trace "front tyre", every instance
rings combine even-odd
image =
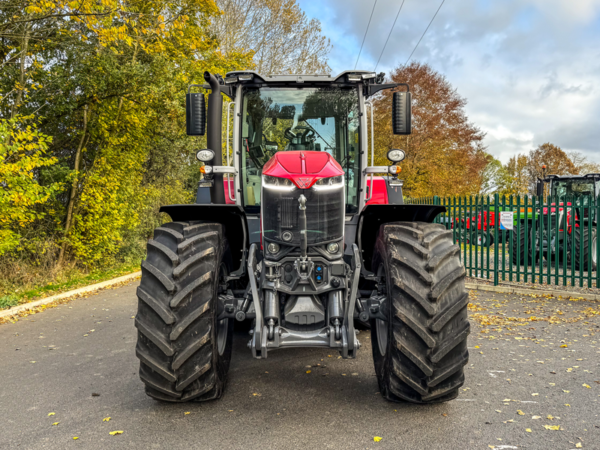
[[[372,321],[372,344],[375,369],[382,395],[389,401],[407,401],[415,403],[436,403],[455,399],[464,381],[464,367],[468,361],[467,339],[470,329],[467,312],[468,296],[464,283],[465,271],[460,262],[459,247],[452,242],[452,230],[447,231],[443,225],[415,222],[397,222],[381,226],[378,234],[372,268],[377,271],[380,281],[380,288],[387,297],[384,313],[387,317],[387,321],[377,319]]]
[[[140,361],[139,375],[149,396],[158,400],[174,402],[202,401],[220,398],[224,390],[231,356],[233,324],[231,319],[217,321],[218,309],[218,296],[226,287],[225,279],[230,265],[230,258],[222,224],[212,223],[187,222],[172,222],[155,229],[154,238],[148,242],[147,257],[142,264],[142,277],[138,291],[138,312],[134,321],[139,334],[135,352]]]

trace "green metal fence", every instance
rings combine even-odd
[[[452,230],[455,241],[461,248],[461,257],[469,277],[484,278],[498,285],[500,281],[505,281],[587,287],[600,287],[600,272],[596,270],[597,256],[600,252],[600,243],[596,238],[600,233],[600,199],[589,196],[566,197],[504,196],[487,196],[442,198],[436,197],[405,199],[406,204],[433,204],[446,206],[446,212],[436,217],[436,222],[444,224],[446,228]]]

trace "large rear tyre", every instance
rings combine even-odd
[[[588,271],[588,265],[591,265],[591,270],[595,271],[597,267],[597,248],[596,233],[593,228],[590,235],[588,228],[584,225],[581,229],[576,227],[572,227],[573,242],[575,254],[574,253],[575,261],[575,269],[579,271]],[[591,244],[591,249],[587,247]]]
[[[233,324],[231,319],[217,321],[218,296],[225,287],[224,280],[229,270],[230,258],[222,224],[193,222],[170,222],[154,230],[154,239],[148,242],[147,257],[142,264],[142,277],[138,291],[138,311],[135,321],[138,332],[136,354],[140,361],[139,375],[149,396],[158,400],[177,402],[210,400],[220,398],[224,390],[231,357]]]
[[[514,265],[518,265],[523,266],[527,263],[527,265],[531,265],[532,261],[531,252],[532,243],[531,234],[530,234],[528,242],[528,249],[526,249],[525,244],[525,238],[526,228],[527,222],[521,223],[519,234],[517,232],[516,225],[512,232],[513,236],[512,249],[512,261]],[[527,254],[530,258],[525,258]]]
[[[380,279],[379,287],[387,297],[384,311],[387,321],[377,319],[372,321],[372,346],[376,374],[383,397],[391,401],[406,401],[416,403],[436,403],[455,399],[464,381],[464,367],[468,361],[467,339],[470,329],[467,312],[468,296],[464,283],[465,271],[459,259],[459,247],[452,242],[452,230],[446,230],[443,225],[415,222],[398,222],[381,226],[376,243],[373,265]]]

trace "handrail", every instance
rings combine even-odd
[[[230,166],[230,156],[229,152],[230,144],[230,136],[229,138],[230,130],[230,114],[231,110],[230,106],[236,104],[233,102],[228,102],[226,105],[226,123],[227,121],[226,130],[226,156],[227,166]],[[233,202],[235,202],[237,198],[233,198],[231,195],[230,175],[228,173],[226,176],[228,192],[229,199]],[[235,190],[235,173],[233,176],[234,183],[233,184]]]
[[[373,118],[374,114],[373,105],[371,102],[367,102],[365,105],[367,108],[367,113],[369,106],[371,111],[371,166],[374,166],[374,127],[373,123],[374,119]],[[365,203],[371,200],[373,196],[373,192],[374,176],[375,175],[371,174],[371,184],[368,189],[368,196],[365,201]],[[368,129],[367,132],[368,134]]]

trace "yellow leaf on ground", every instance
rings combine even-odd
[[[60,422],[56,422],[52,424],[54,426],[58,425]]]
[[[575,447],[578,448],[582,448],[582,446],[581,442],[577,442],[579,443],[576,443]]]
[[[569,347],[565,344],[564,344],[559,347],[563,348],[565,348]]]
[[[73,437],[73,441],[74,440],[80,439],[77,437]]]
[[[311,370],[307,370],[306,373],[309,374],[311,373]]]
[[[591,386],[588,386],[590,385],[584,383],[582,386],[588,388],[590,388],[591,390]]]
[[[540,394],[538,393],[533,393],[530,395],[534,396],[538,396]]]
[[[520,410],[517,410],[517,413],[520,415],[525,415],[525,413]]]
[[[541,416],[535,415],[533,416],[532,417],[533,420],[541,419]]]
[[[548,420],[552,420],[555,418],[551,415],[548,415],[547,418]]]
[[[111,420],[111,417],[105,417],[107,418],[103,418],[103,422],[107,422]]]
[[[48,413],[48,416],[54,416],[55,414],[55,412],[52,412]]]
[[[569,404],[565,404],[565,406],[570,407],[572,406]]]
[[[378,436],[376,436],[373,438],[375,442],[378,442],[382,440],[382,438]]]
[[[532,432],[532,431],[529,427],[528,429],[527,427],[526,432]]]
[[[184,415],[188,415],[191,413],[189,412],[184,412]]]
[[[109,433],[109,434],[113,436],[116,435],[123,434],[123,431],[121,430],[116,430],[118,431],[113,431]]]
[[[544,427],[549,430],[560,430],[560,426],[559,425],[553,426],[549,425],[545,425]]]

